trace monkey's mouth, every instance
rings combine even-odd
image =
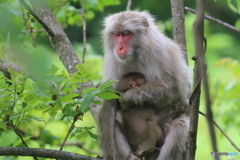
[[[130,58],[131,56],[129,54],[125,54],[119,55],[121,54],[117,54],[118,59],[122,60],[126,60]]]
[[[129,56],[125,54],[123,55],[118,55],[118,58],[121,59],[127,59],[128,57]]]

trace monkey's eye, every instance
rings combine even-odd
[[[120,34],[120,32],[114,31],[112,34],[115,36],[119,36]]]
[[[130,31],[126,30],[123,32],[124,37],[125,36],[126,36],[130,34]]]

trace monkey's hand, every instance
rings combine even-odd
[[[125,159],[126,160],[140,160],[142,159],[130,153]]]
[[[179,95],[177,89],[172,86],[166,87],[158,82],[155,81],[149,82],[137,88],[130,89],[121,96],[120,103],[124,105],[125,106],[141,105],[143,106],[147,104],[152,104],[160,107],[162,107],[158,109],[164,108],[170,104],[178,98],[179,98]]]

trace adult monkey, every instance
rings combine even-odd
[[[105,81],[111,78],[118,79],[124,74],[131,71],[144,73],[147,83],[137,88],[128,91],[122,95],[121,103],[124,105],[137,105],[152,104],[160,109],[173,105],[180,105],[183,112],[184,113],[188,104],[188,99],[190,92],[190,86],[189,69],[183,57],[183,53],[177,44],[159,32],[152,16],[146,12],[132,11],[125,11],[107,17],[104,22],[103,38],[105,55],[103,81]],[[100,145],[103,151],[103,157],[108,160],[113,159],[122,160],[126,158],[131,151],[131,149],[125,137],[120,128],[119,123],[116,124],[117,100],[112,100],[108,101],[103,101],[99,114],[98,121]],[[158,156],[156,160],[176,160],[181,159],[182,153],[185,149],[185,145],[188,131],[189,119],[185,114],[183,114],[171,122],[169,128],[169,132]],[[131,159],[139,160],[139,158],[133,155],[132,154]],[[174,102],[179,99],[179,103]],[[112,87],[116,87],[115,83]]]

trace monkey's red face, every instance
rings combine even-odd
[[[130,48],[130,42],[133,35],[133,33],[129,31],[125,30],[127,31],[119,32],[114,32],[112,33],[115,46],[114,45],[114,49],[117,55],[120,59],[126,59],[128,57]]]

